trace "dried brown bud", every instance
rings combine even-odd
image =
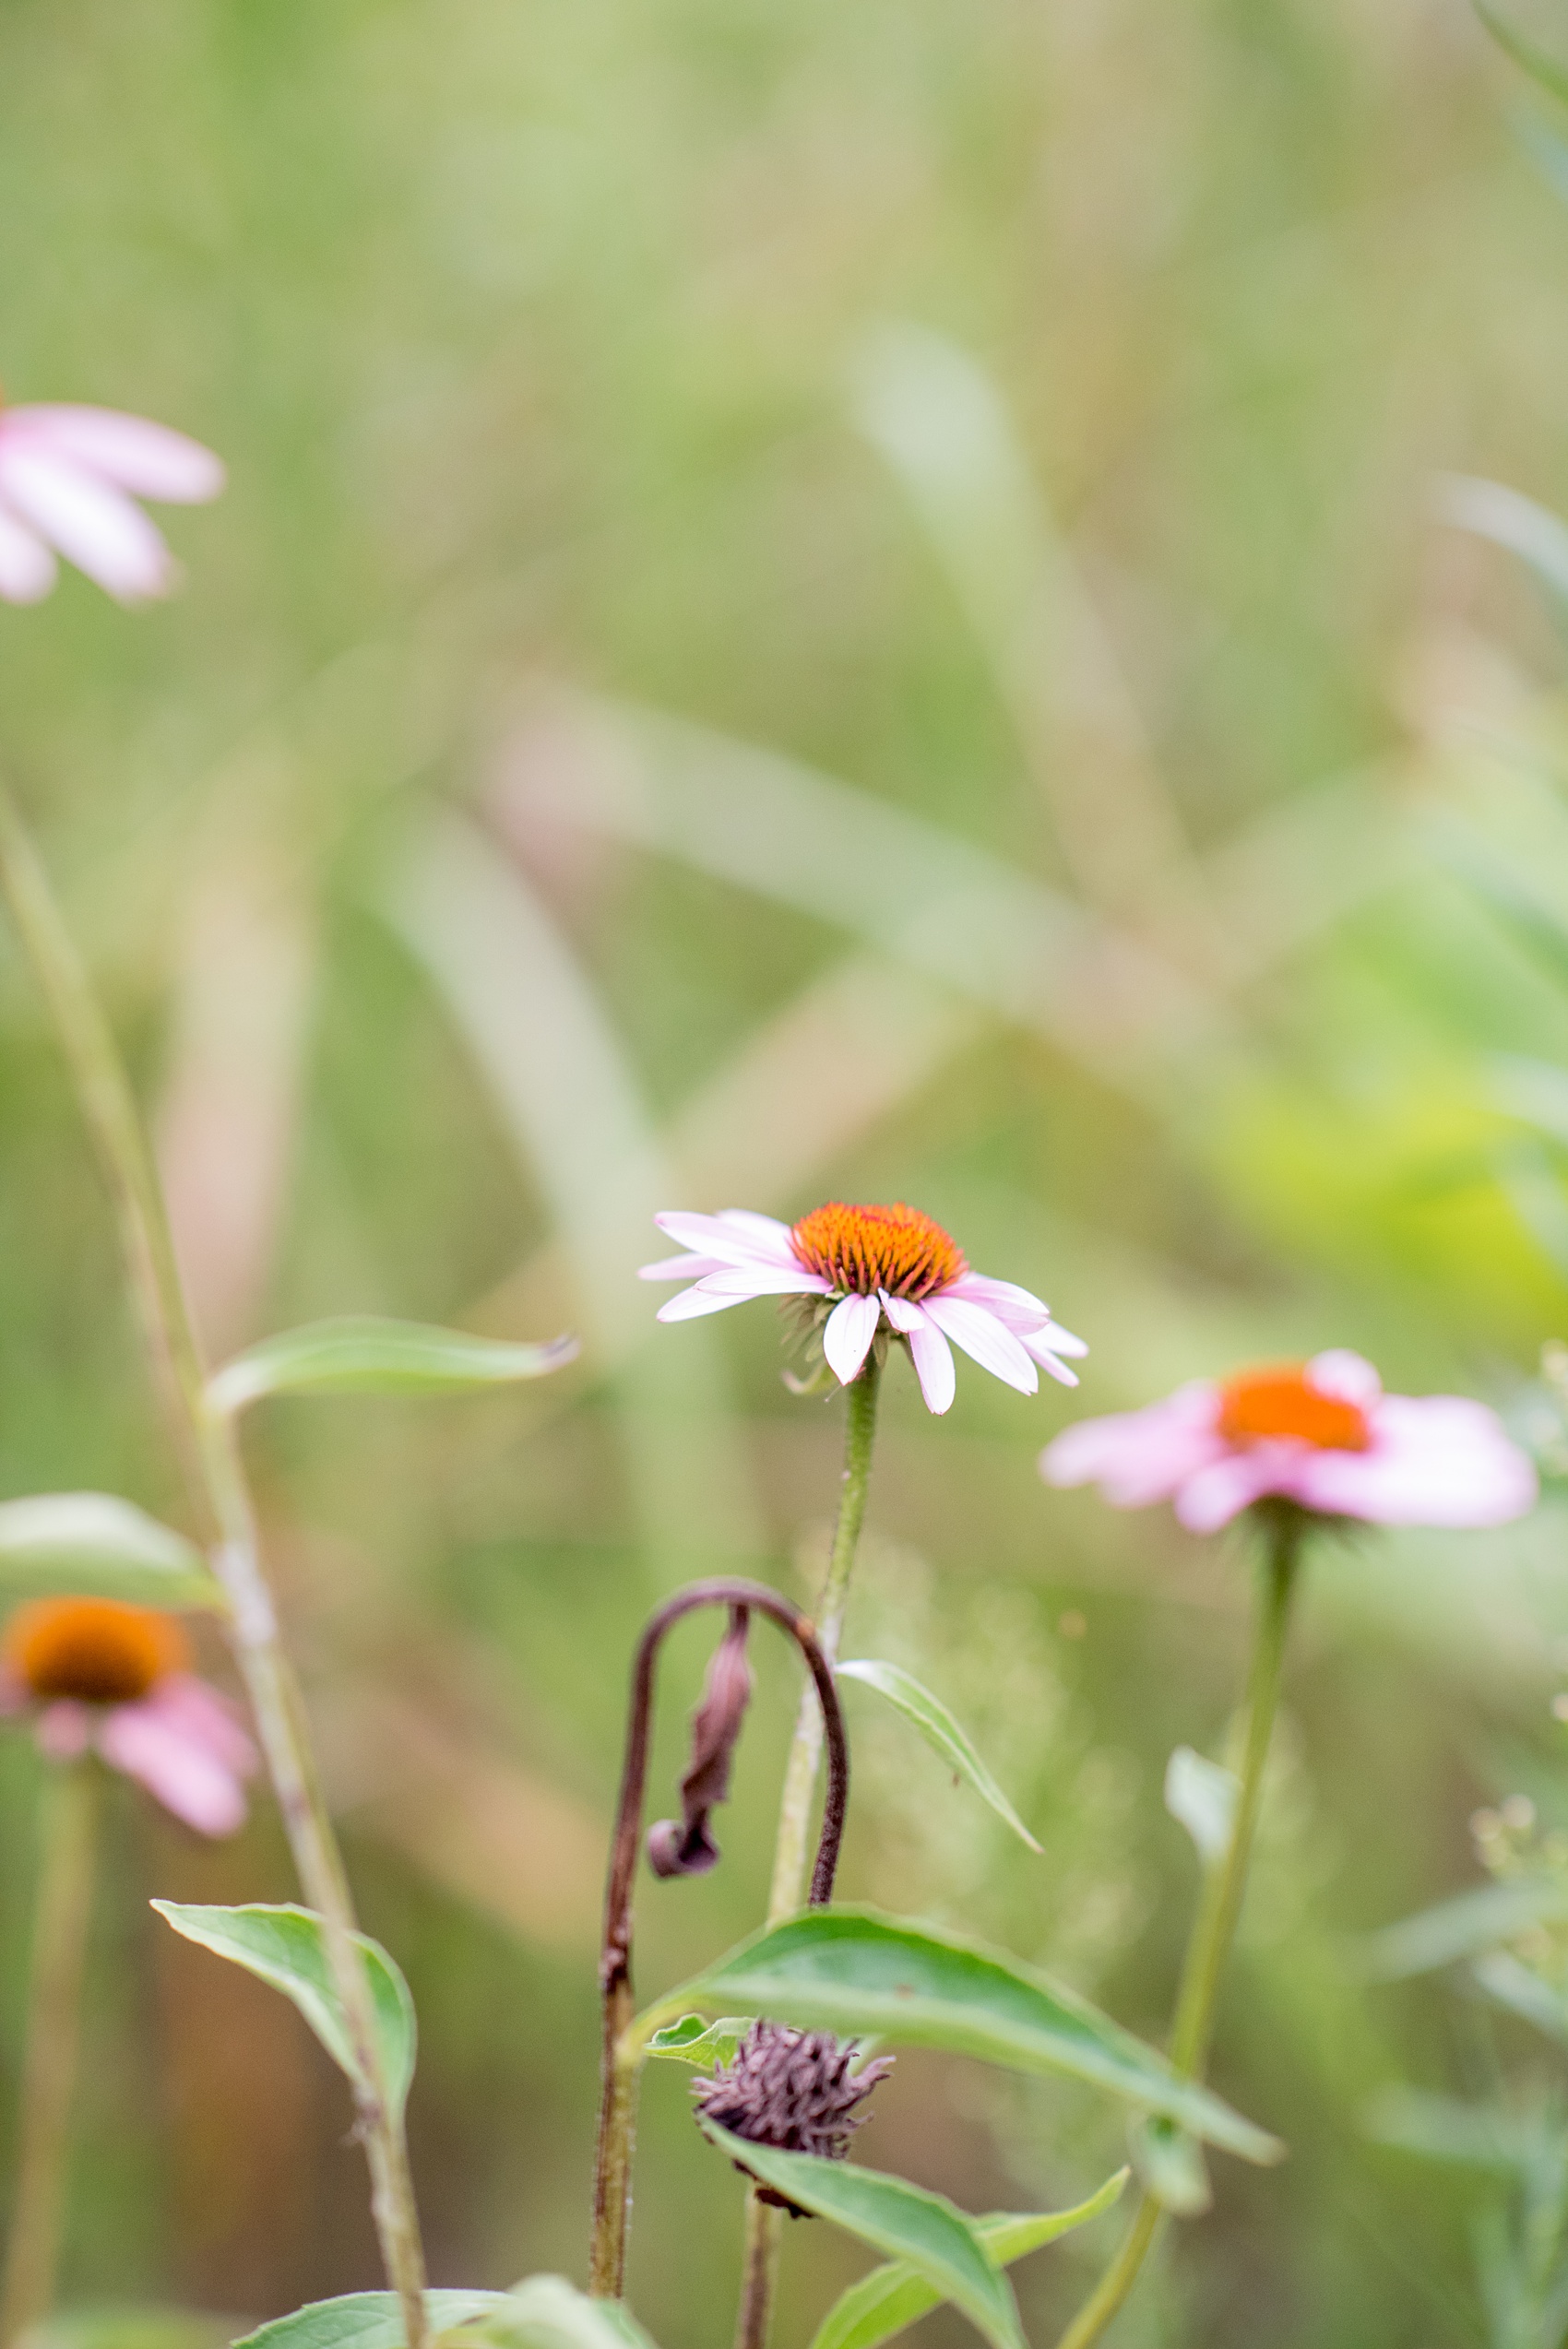
[[[695,2084],[693,2094],[705,2117],[737,2136],[755,2143],[836,2160],[845,2158],[851,2136],[869,2116],[855,2109],[894,2068],[894,2058],[881,2058],[850,2070],[860,2044],[759,2020],[753,2026],[730,2064]],[[759,2197],[799,2216],[809,2215],[766,2185],[758,2185]]]
[[[683,1821],[660,1821],[649,1831],[647,1846],[649,1864],[660,1878],[707,1872],[721,1856],[707,1826],[711,1809],[727,1799],[733,1756],[752,1691],[753,1679],[746,1654],[749,1619],[746,1608],[731,1608],[729,1627],[708,1667],[703,1696],[692,1717],[692,1759],[681,1784]]]

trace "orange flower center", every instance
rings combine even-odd
[[[946,1232],[930,1217],[900,1202],[885,1205],[860,1205],[830,1202],[811,1212],[792,1228],[791,1243],[802,1263],[843,1291],[870,1295],[881,1290],[917,1300],[945,1287],[968,1271],[967,1258]]]
[[[160,1611],[101,1598],[69,1597],[34,1601],[18,1608],[6,1628],[3,1655],[39,1700],[70,1699],[103,1704],[131,1702],[145,1696],[160,1679],[190,1667],[191,1654],[186,1633],[176,1618]]]
[[[1309,1382],[1304,1366],[1289,1365],[1241,1373],[1222,1385],[1218,1431],[1230,1442],[1243,1443],[1274,1438],[1293,1438],[1321,1449],[1365,1450],[1370,1440],[1367,1416],[1357,1404],[1319,1390]]]

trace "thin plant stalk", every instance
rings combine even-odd
[[[874,1345],[859,1377],[846,1389],[847,1426],[839,1507],[818,1612],[817,1635],[829,1662],[836,1661],[867,1502],[882,1368]],[[810,1819],[821,1750],[821,1724],[806,1695],[802,1699],[786,1767],[767,1918],[775,1923],[800,1907]],[[776,2289],[783,2211],[763,2201],[754,2186],[747,2200],[735,2349],[766,2349]]]
[[[229,1631],[305,1899],[321,1918],[332,1977],[355,2057],[356,2126],[371,2171],[373,2213],[386,2273],[401,2302],[409,2349],[423,2349],[424,2260],[402,2118],[388,2095],[374,2025],[369,1982],[352,1938],[357,1923],[341,1855],[322,1791],[303,1698],[281,1642],[260,1553],[254,1507],[233,1424],[208,1404],[205,1369],[172,1239],[164,1201],[121,1056],[14,800],[0,785],[0,879],[21,941],[55,1026],[112,1202],[129,1283],[184,1462],[210,1524],[210,1563],[230,1601]]]
[[[8,2349],[53,2307],[63,2232],[70,2115],[77,2071],[82,1981],[91,1911],[102,1774],[95,1760],[85,1758],[51,1768],[41,1805],[41,1863],[35,1904],[28,2023],[21,2090],[16,2177],[0,2309],[0,2349]]]
[[[1229,1843],[1222,1863],[1207,1870],[1183,1965],[1170,2051],[1172,2069],[1181,2079],[1200,2079],[1206,2066],[1222,1979],[1244,1897],[1279,1691],[1288,1625],[1305,1520],[1300,1513],[1286,1507],[1271,1517],[1269,1544],[1262,1567],[1237,1806]],[[1141,2198],[1126,2236],[1109,2270],[1058,2343],[1058,2349],[1089,2349],[1116,2316],[1131,2292],[1165,2214],[1158,2201],[1146,2190]]]

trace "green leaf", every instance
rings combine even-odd
[[[1217,1866],[1229,1853],[1241,1786],[1234,1774],[1186,1746],[1179,1746],[1170,1754],[1164,1783],[1164,1801],[1168,1811],[1189,1833],[1206,1868]]]
[[[526,2280],[499,2300],[479,2321],[454,2338],[453,2349],[470,2343],[492,2344],[493,2349],[654,2349],[654,2343],[622,2302],[590,2299],[560,2275],[540,2275]]]
[[[237,2319],[211,2312],[172,2306],[107,2305],[57,2310],[27,2329],[28,2349],[226,2349],[234,2339]]]
[[[1213,2193],[1200,2147],[1191,2135],[1159,2116],[1135,2118],[1129,2134],[1134,2168],[1148,2193],[1166,2209],[1180,2217],[1196,2216],[1212,2205]]]
[[[648,2056],[682,2061],[702,2070],[731,2062],[738,2048],[753,2026],[753,2017],[727,2017],[708,2024],[701,2015],[689,2014],[654,2033],[646,2047]]]
[[[878,1691],[911,1724],[956,1774],[964,1779],[1031,1850],[1039,1855],[1043,1848],[1027,1828],[953,1714],[935,1696],[901,1667],[882,1660],[864,1659],[835,1665],[835,1678],[854,1679]]]
[[[1433,2161],[1504,2171],[1526,2169],[1540,2158],[1548,2135],[1538,2116],[1523,2116],[1494,2107],[1468,2105],[1458,2099],[1393,2086],[1381,2091],[1361,2117],[1365,2133],[1379,2142]]]
[[[569,1335],[543,1344],[508,1343],[431,1325],[368,1316],[353,1316],[323,1321],[267,1338],[225,1365],[208,1381],[208,1396],[215,1410],[235,1414],[263,1395],[290,1393],[428,1395],[469,1391],[540,1377],[564,1366],[578,1353],[578,1341]]]
[[[398,2295],[388,2291],[367,2291],[310,2304],[284,2317],[269,2320],[234,2343],[232,2349],[404,2349],[405,2332]],[[433,2333],[439,2333],[480,2317],[505,2301],[507,2295],[491,2291],[430,2290],[423,2296],[427,2320]]]
[[[941,2296],[918,2270],[901,2259],[875,2269],[849,2288],[837,2302],[814,2337],[810,2349],[876,2349],[940,2304]],[[994,2214],[970,2222],[992,2265],[1002,2268],[1108,2211],[1122,2193],[1129,2172],[1118,2171],[1088,2200],[1068,2211],[1034,2215]]]
[[[1568,2002],[1506,1950],[1495,1950],[1474,1961],[1472,1975],[1481,1988],[1505,2009],[1534,2026],[1561,2046],[1568,2044]]]
[[[125,1500],[105,1493],[76,1492],[35,1496],[0,1503],[0,1594],[63,1591],[181,1608],[200,1608],[226,1612],[228,1599],[195,1544]]]
[[[835,1907],[807,1911],[754,1936],[652,2009],[631,2028],[641,2044],[663,2017],[690,2009],[745,2010],[799,2026],[944,2048],[1026,2072],[1068,2073],[1121,2094],[1139,2107],[1167,2114],[1194,2133],[1257,2163],[1278,2160],[1284,2147],[1199,2084],[1178,2079],[1162,2058],[1079,1997],[1016,1961],[955,1936],[866,1909]]]
[[[283,1992],[298,2008],[329,2054],[352,2082],[358,2070],[344,2014],[332,1980],[322,1922],[314,1912],[294,1904],[225,1906],[183,1905],[156,1899],[149,1904],[185,1938],[237,1963]],[[401,2112],[412,2080],[416,2051],[416,2025],[412,2000],[401,1973],[383,1948],[365,1935],[353,1936],[364,1958],[386,2092],[395,2110]]]
[[[1386,1982],[1408,1978],[1479,1954],[1511,1940],[1538,1923],[1568,1919],[1568,1887],[1550,1878],[1523,1877],[1473,1889],[1374,1934],[1366,1947],[1364,1970],[1371,1978]]]
[[[1568,980],[1568,924],[1541,896],[1520,882],[1503,860],[1464,828],[1453,824],[1436,826],[1440,854],[1515,940],[1559,984]]]
[[[803,2209],[828,2220],[910,2266],[945,2300],[963,2312],[995,2349],[1027,2349],[1011,2286],[989,2257],[972,2221],[944,2198],[900,2179],[845,2163],[754,2144],[704,2120],[704,2132],[745,2170]]]

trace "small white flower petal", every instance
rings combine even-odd
[[[831,1286],[826,1278],[799,1267],[774,1266],[754,1261],[744,1265],[721,1267],[717,1273],[703,1275],[701,1285],[706,1292],[735,1298],[789,1294],[831,1294]]]
[[[860,1374],[878,1326],[882,1309],[878,1297],[852,1293],[844,1297],[830,1315],[823,1330],[823,1347],[826,1358],[841,1384],[847,1385]]]
[[[716,1220],[752,1239],[758,1246],[790,1259],[794,1258],[790,1227],[776,1218],[750,1210],[726,1209],[719,1212]]]
[[[726,1268],[719,1259],[686,1253],[638,1267],[637,1278],[644,1280],[695,1279]]]
[[[175,580],[175,566],[162,538],[140,509],[117,489],[28,438],[0,434],[0,496],[24,521],[116,599],[131,604],[166,594]]]
[[[952,1296],[939,1296],[925,1300],[925,1311],[940,1330],[981,1366],[1025,1394],[1038,1393],[1039,1378],[1037,1368],[1018,1338],[989,1310],[969,1300]]]
[[[922,1307],[912,1300],[894,1296],[884,1289],[878,1293],[881,1307],[894,1331],[907,1335],[928,1324]]]
[[[734,1266],[762,1262],[776,1264],[799,1263],[788,1247],[781,1248],[766,1236],[720,1217],[684,1211],[662,1211],[653,1217],[657,1227],[683,1246]]]
[[[683,1291],[661,1306],[656,1317],[659,1322],[667,1323],[684,1321],[727,1310],[745,1300],[744,1296],[710,1294],[697,1286]]]
[[[18,438],[33,438],[59,457],[88,469],[133,493],[172,503],[204,503],[219,495],[225,484],[225,469],[215,454],[188,436],[135,415],[85,405],[33,403],[5,411],[4,430]]]
[[[1087,1342],[1052,1321],[1049,1322],[1045,1329],[1031,1334],[1036,1343],[1045,1346],[1058,1354],[1075,1358],[1086,1357],[1091,1349]]]
[[[1043,1301],[1021,1286],[973,1273],[967,1273],[940,1293],[963,1299],[989,1309],[1008,1327],[1021,1334],[1027,1329],[1037,1328],[1050,1320],[1050,1310]]]
[[[909,1351],[926,1406],[933,1415],[944,1415],[950,1407],[956,1393],[956,1370],[950,1347],[940,1330],[928,1318],[909,1333]]]
[[[1305,1365],[1309,1382],[1316,1391],[1354,1404],[1364,1410],[1377,1403],[1383,1393],[1381,1377],[1374,1366],[1351,1349],[1336,1348],[1320,1352]]]
[[[53,585],[58,573],[55,558],[42,540],[6,508],[0,504],[0,599],[17,604],[30,604],[44,599]]]

